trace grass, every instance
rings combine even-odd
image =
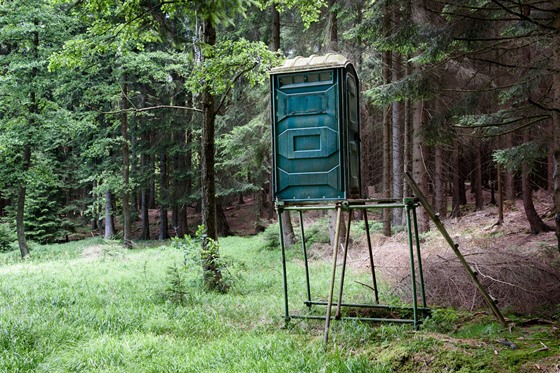
[[[505,331],[487,315],[462,313],[451,310],[438,310],[421,331],[413,331],[410,326],[383,324],[373,325],[350,321],[331,323],[329,345],[323,346],[323,321],[292,321],[286,326],[283,320],[283,296],[280,257],[278,251],[264,250],[262,237],[244,238],[230,237],[220,240],[221,252],[235,264],[230,270],[236,284],[228,294],[205,293],[200,288],[196,271],[185,272],[181,266],[183,253],[168,246],[142,247],[125,251],[116,243],[92,239],[68,244],[33,247],[32,259],[21,262],[15,252],[0,254],[0,372],[13,372],[316,372],[473,371],[504,372],[520,370],[538,364],[552,368],[559,363],[560,345],[556,328],[540,325]],[[302,304],[305,294],[301,254],[290,250],[288,266],[291,311],[307,312]],[[330,267],[326,261],[311,262],[312,294],[319,299],[326,296]],[[346,281],[345,298],[361,300],[365,288],[353,281]],[[169,295],[178,287],[173,281],[179,275],[184,297],[179,300]],[[515,350],[498,342],[507,338],[518,346]],[[367,282],[367,273],[352,273],[358,280]],[[324,314],[324,307],[315,313]]]

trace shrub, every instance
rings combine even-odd
[[[264,243],[263,248],[269,250],[273,250],[280,249],[279,225],[277,222],[272,224],[271,224],[266,228],[262,234],[262,236]]]
[[[305,229],[305,239],[307,247],[311,247],[315,244],[330,244],[330,239],[327,218],[322,218],[315,221],[311,224]]]
[[[546,314],[551,312],[558,304],[560,297],[560,269],[552,264],[559,257],[557,253],[552,257],[541,258],[533,253],[525,253],[518,250],[495,249],[489,250],[461,250],[469,263],[476,272],[483,287],[496,299],[499,307],[521,314]],[[423,270],[426,293],[429,303],[445,307],[461,308],[470,310],[485,306],[483,299],[455,255],[450,251],[436,255],[431,255],[423,259]],[[410,290],[408,273],[404,270],[392,279],[397,281],[399,294],[410,298]]]
[[[204,280],[199,282],[205,285],[208,290],[225,293],[233,286],[233,277],[228,269],[232,264],[228,259],[220,256],[219,251],[219,243],[204,234],[205,227],[200,225],[194,237],[187,236],[184,238],[172,238],[172,246],[183,251],[184,265],[191,273],[200,273],[199,278]],[[203,271],[203,263],[206,267]],[[171,268],[169,272],[174,272]]]
[[[11,228],[8,224],[4,223],[0,224],[0,252],[5,252],[12,251],[13,247],[12,243],[15,242],[17,238],[15,234]]]

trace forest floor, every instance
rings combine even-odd
[[[228,237],[220,239],[220,251],[229,267],[224,273],[234,286],[228,294],[205,292],[200,285],[200,265],[184,267],[184,248],[179,249],[168,241],[138,242],[134,250],[126,250],[117,242],[95,238],[63,244],[33,247],[32,259],[22,262],[16,251],[0,254],[0,371],[82,371],[289,372],[535,372],[560,373],[560,304],[558,268],[560,262],[553,233],[532,236],[525,224],[522,205],[516,204],[506,208],[504,226],[493,226],[498,217],[495,208],[490,206],[479,212],[466,210],[462,217],[444,222],[470,263],[476,267],[507,319],[508,327],[502,326],[468,289],[461,279],[450,250],[436,230],[420,236],[427,302],[433,311],[417,330],[406,324],[335,321],[331,322],[328,345],[323,344],[324,321],[307,319],[284,322],[282,268],[280,251],[267,245],[268,234],[251,235],[255,211],[253,202],[246,198],[246,203],[231,206],[226,211],[232,230],[247,237]],[[372,216],[374,262],[379,274],[380,303],[396,307],[410,304],[410,281],[407,234],[398,228],[392,237],[384,237]],[[343,297],[350,302],[363,303],[371,298],[371,291],[362,285],[372,279],[362,226],[357,221],[352,231],[355,238],[349,253],[349,264]],[[324,316],[325,308],[320,306],[308,310],[302,302],[306,295],[302,254],[299,248],[286,251],[290,314]],[[326,299],[331,268],[331,248],[320,241],[309,245],[312,299]],[[326,227],[324,218],[315,213],[305,215],[305,224],[311,231]],[[546,194],[536,194],[535,201],[540,214],[544,214],[550,205]],[[531,312],[514,308],[549,301],[549,308]],[[391,317],[406,317],[406,311],[392,311]],[[488,266],[486,253],[499,262]],[[354,311],[343,309],[343,315],[351,316]],[[530,289],[532,277],[539,289]]]

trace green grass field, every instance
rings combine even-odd
[[[296,372],[355,372],[444,371],[481,372],[536,371],[539,366],[555,371],[560,363],[560,343],[558,329],[549,325],[535,325],[505,331],[488,316],[438,309],[419,332],[406,325],[371,324],[349,321],[333,321],[328,346],[323,345],[323,321],[293,321],[286,326],[283,319],[283,297],[280,252],[265,249],[261,237],[244,238],[232,237],[220,240],[222,254],[232,263],[228,275],[232,277],[234,286],[228,294],[208,293],[201,290],[198,270],[183,270],[183,252],[168,246],[141,247],[126,251],[117,244],[94,239],[69,244],[35,247],[30,261],[20,262],[16,252],[0,254],[0,371],[5,372]],[[302,262],[298,252],[289,252],[288,265],[290,276],[290,307],[296,312],[304,312],[303,299]],[[314,261],[311,266],[313,278],[312,292],[321,298],[327,290],[330,267],[327,261]],[[347,297],[359,299],[365,288],[348,280]],[[516,350],[501,342],[506,338],[517,346]]]

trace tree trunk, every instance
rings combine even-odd
[[[552,113],[554,129],[553,139],[554,147],[553,157],[554,159],[554,191],[553,196],[555,215],[555,219],[556,227],[555,232],[557,239],[558,250],[560,253],[560,114],[556,111]],[[560,78],[556,77],[555,80],[557,102],[560,102]],[[559,57],[556,61],[560,61]]]
[[[205,227],[208,237],[215,240],[217,239],[216,201],[215,188],[215,109],[215,100],[208,86],[202,94],[203,123],[201,145],[201,185],[202,223]],[[216,41],[216,32],[214,27],[209,20],[205,21],[204,42],[209,46],[214,46]]]
[[[551,114],[552,115],[553,133],[553,152],[554,166],[553,181],[554,189],[553,196],[556,228],[555,232],[557,239],[558,250],[560,253],[560,114],[557,110],[553,110]],[[560,37],[556,33],[554,41],[553,61],[553,66],[560,66]],[[554,73],[553,82],[554,96],[556,104],[560,103],[560,77],[558,73]]]
[[[533,203],[531,181],[531,171],[528,164],[524,163],[522,166],[522,173],[521,177],[522,187],[522,195],[524,210],[529,223],[532,234],[540,234],[538,233],[554,230],[544,223],[538,214]],[[524,143],[528,143],[530,139],[529,129],[525,129],[524,132],[523,139]]]
[[[335,243],[336,224],[336,220],[337,214],[336,210],[328,210],[329,224],[329,240],[331,247],[335,248],[335,244],[339,244],[344,242],[346,234],[346,222],[344,218],[344,214],[342,214],[342,218],[340,221],[339,242]]]
[[[179,222],[178,226],[179,231],[178,234],[182,237],[188,234],[188,206],[187,201],[190,200],[184,197],[190,198],[192,190],[192,131],[188,128],[185,134],[185,144],[186,150],[182,166],[185,173],[186,171],[186,176],[183,184],[184,186],[184,190],[183,203],[181,203],[179,210]],[[192,103],[192,97],[189,97],[189,101],[187,103]]]
[[[223,237],[232,235],[231,229],[228,223],[222,203],[222,202],[221,198],[217,198],[217,207],[216,205],[217,212],[217,223],[218,235]]]
[[[275,4],[271,6],[272,17],[271,30],[271,45],[270,47],[272,51],[278,51],[280,48],[280,14]]]
[[[498,199],[498,220],[497,224],[502,225],[504,221],[504,211],[503,207],[504,197],[503,190],[502,173],[500,163],[497,163],[497,177]]]
[[[16,229],[18,244],[22,258],[26,258],[30,257],[29,247],[26,240],[24,222],[25,215],[26,183],[25,176],[31,165],[31,143],[24,144],[23,154],[22,173],[18,188],[18,193],[16,217]],[[30,115],[28,120],[29,128],[32,129],[36,127],[35,116],[38,112],[38,104],[35,90],[31,89],[30,96],[29,111]],[[32,50],[32,56],[35,62],[39,62],[39,31],[33,31]],[[38,74],[38,68],[34,66],[31,71],[31,78],[33,84]],[[36,20],[34,22],[35,30],[37,30],[40,23]]]
[[[142,224],[140,240],[150,240],[150,223],[149,219],[148,200],[148,191],[146,187],[142,187],[141,194],[141,216]]]
[[[392,183],[391,177],[392,173],[392,154],[391,150],[392,130],[391,106],[384,109],[383,122],[383,198],[390,199],[392,195],[391,187]],[[392,58],[391,52],[384,52],[382,56],[383,60],[383,75],[384,83],[387,84],[390,82]],[[391,209],[383,209],[383,234],[388,237],[391,236],[391,222],[392,218]],[[384,18],[384,25],[388,17],[388,13]],[[388,5],[384,5],[385,9]]]
[[[403,197],[403,157],[404,151],[402,141],[402,132],[404,116],[404,103],[400,102],[394,102],[392,105],[392,172],[393,176],[392,183],[392,198],[400,201]],[[395,82],[399,81],[403,78],[402,69],[402,58],[398,52],[393,54],[392,68],[393,66],[393,81]],[[403,225],[403,217],[401,209],[393,209],[393,224],[399,225]]]
[[[413,178],[424,195],[428,195],[428,186],[427,171],[425,166],[424,157],[423,136],[421,135],[423,118],[423,101],[414,102],[413,125],[412,161],[413,165]],[[424,209],[418,209],[418,228],[419,232],[427,232],[429,229],[429,225],[428,216]]]
[[[290,247],[296,242],[296,239],[293,228],[290,211],[285,210],[281,215],[283,232],[284,239],[284,243],[285,247],[289,248]]]
[[[434,183],[434,192],[435,202],[434,206],[435,210],[443,220],[447,215],[447,199],[445,187],[446,183],[445,184],[446,176],[445,178],[444,157],[444,151],[441,144],[435,147],[435,160]]]
[[[108,189],[105,194],[105,222],[104,239],[108,240],[112,239],[115,234],[115,230],[114,226],[112,208],[113,200],[111,192]]]
[[[261,187],[261,190],[255,193],[256,206],[255,223],[255,233],[259,233],[264,231],[266,227],[266,223],[263,218],[265,214],[266,207],[267,201],[267,195],[265,191],[266,185]]]
[[[554,159],[554,154],[555,146],[554,141],[549,144],[548,154],[547,171],[547,192],[553,195],[554,193],[554,174],[555,170]],[[551,123],[550,132],[554,137],[555,131],[553,123]],[[554,123],[554,117],[552,121]]]
[[[523,204],[525,213],[527,218],[530,225],[530,229],[532,234],[540,234],[538,233],[554,230],[544,223],[538,214],[533,203],[532,192],[530,177],[530,171],[527,171],[528,167],[524,165],[523,167],[522,182],[522,188]]]
[[[407,99],[404,103],[403,135],[403,173],[413,174],[413,157],[414,137],[416,133],[414,128],[415,104],[411,99]],[[406,75],[412,75],[414,67],[412,63],[406,61]],[[403,182],[403,196],[410,196],[411,192],[407,182]]]
[[[122,112],[120,120],[121,122],[121,135],[123,139],[122,151],[123,181],[122,202],[123,224],[123,246],[127,248],[132,248],[131,225],[130,189],[130,153],[129,146],[130,138],[128,128],[128,115],[126,110],[128,107],[128,93],[127,74],[123,72],[122,79],[122,92],[120,106]]]
[[[213,244],[207,240],[217,241],[218,237],[217,232],[217,220],[215,178],[215,100],[210,87],[207,85],[202,94],[202,99],[203,121],[201,141],[201,207],[202,223],[206,230],[206,238],[203,243],[204,248],[202,256],[203,275],[205,285],[208,289],[215,290],[219,289],[222,281],[222,275],[217,260],[220,254],[213,250],[209,250],[209,245]],[[216,31],[211,20],[204,20],[204,42],[207,46],[212,47],[216,44]],[[211,58],[207,56],[203,58]]]
[[[187,191],[187,181],[185,175],[189,172],[186,165],[186,155],[184,151],[186,146],[186,137],[184,131],[180,131],[179,135],[175,143],[180,147],[181,151],[174,156],[173,198],[171,202],[173,206],[172,214],[173,218],[173,225],[176,237],[182,238],[186,235],[187,215],[187,211],[185,199],[188,196]]]
[[[150,167],[149,156],[146,152],[142,152],[140,156],[140,178],[141,182],[140,201],[141,227],[141,231],[140,240],[150,240],[150,229],[149,206],[149,197],[150,193],[149,186],[149,179],[146,175],[150,175],[151,171]],[[143,139],[145,143],[149,143],[149,135],[143,134]]]
[[[456,218],[461,216],[461,199],[462,187],[464,190],[464,182],[461,176],[461,171],[459,161],[459,146],[457,138],[453,145],[451,166],[453,167],[452,172],[452,182],[453,186],[452,199],[452,207],[451,216]]]
[[[336,0],[328,0],[327,9],[328,7],[327,26],[325,38],[325,44],[324,48],[326,52],[338,52],[338,30],[337,19]]]
[[[26,188],[25,179],[23,176],[18,188],[18,195],[16,217],[16,230],[17,234],[18,244],[22,258],[26,258],[30,257],[29,247],[28,246],[25,235],[24,222],[25,205],[26,193]],[[31,146],[28,144],[26,144],[24,150],[24,154],[22,174],[24,174],[28,170],[30,166],[31,156]]]
[[[505,198],[509,201],[515,201],[516,195],[515,178],[513,172],[509,171],[506,171],[504,181],[504,190]],[[514,142],[512,134],[507,134],[505,141],[505,149],[509,149],[514,147]]]
[[[3,217],[5,214],[5,208],[7,204],[7,201],[3,198],[2,197],[1,190],[0,192],[0,217]]]
[[[168,226],[169,226],[168,217],[167,205],[168,195],[168,178],[167,159],[167,155],[164,151],[160,151],[160,196],[159,211],[160,215],[159,234],[159,240],[164,240],[169,239]]]
[[[476,210],[481,211],[484,205],[482,191],[482,150],[481,146],[480,141],[476,141],[475,148],[475,164],[473,188],[474,189]]]

